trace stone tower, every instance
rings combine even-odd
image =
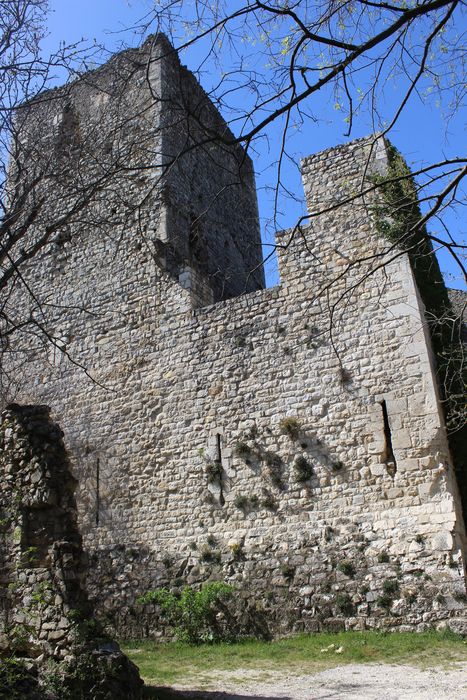
[[[264,290],[252,163],[237,146],[226,146],[227,127],[191,74],[184,70],[164,38],[114,58],[107,66],[25,108],[25,149],[38,148],[37,162],[63,162],[61,176],[51,191],[47,181],[44,225],[59,211],[76,203],[77,215],[51,238],[50,247],[29,271],[29,282],[53,330],[53,344],[25,346],[21,372],[11,373],[10,399],[50,404],[65,433],[77,479],[80,528],[92,562],[87,584],[90,594],[121,634],[157,629],[153,611],[135,608],[137,595],[159,585],[197,584],[211,578],[222,578],[236,587],[244,608],[272,630],[423,626],[461,617],[465,597],[464,556],[465,538],[455,478],[440,407],[422,304],[407,254],[386,257],[389,244],[378,234],[371,197],[332,210],[335,192],[352,194],[361,184],[363,173],[382,174],[387,166],[388,150],[383,139],[364,139],[304,159],[304,191],[316,214],[307,228],[277,235],[281,285]],[[93,197],[83,201],[80,182],[94,182]],[[43,142],[34,139],[39,123],[45,124]]]

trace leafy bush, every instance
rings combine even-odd
[[[28,697],[32,698],[40,696],[36,694],[38,688],[37,685],[37,680],[34,673],[27,668],[24,662],[18,659],[10,658],[8,659],[0,659],[0,698],[8,698],[8,700],[21,700]]]
[[[222,609],[224,604],[233,596],[234,588],[222,582],[212,582],[204,585],[198,591],[187,585],[180,594],[176,594],[165,588],[148,592],[138,599],[138,603],[154,603],[160,606],[162,615],[174,630],[178,639],[191,644],[197,644],[208,641],[220,641],[233,638],[218,624],[217,615]]]

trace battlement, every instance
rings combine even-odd
[[[269,632],[372,627],[421,629],[448,619],[461,625],[465,587],[465,534],[452,461],[440,407],[422,304],[408,255],[401,250],[382,267],[378,260],[389,244],[379,234],[372,196],[353,200],[369,174],[384,173],[387,152],[383,139],[366,138],[303,160],[304,185],[310,216],[304,228],[278,236],[281,285],[263,290],[253,169],[236,145],[229,146],[225,124],[193,77],[181,68],[173,52],[160,54],[160,39],[120,58],[129,70],[103,69],[63,91],[71,106],[61,120],[65,163],[62,201],[76,196],[76,161],[85,179],[102,166],[90,136],[106,134],[98,151],[104,159],[106,138],[122,169],[66,228],[29,272],[29,280],[47,310],[61,344],[47,355],[33,342],[11,386],[11,399],[50,404],[65,431],[78,487],[79,524],[92,562],[86,585],[99,610],[109,616],[121,634],[160,633],[154,610],[137,607],[136,596],[155,586],[196,584],[215,577],[235,585],[245,613]],[[47,112],[52,142],[56,101],[39,106]],[[212,130],[220,131],[220,142],[212,141]]]

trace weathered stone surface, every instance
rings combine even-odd
[[[58,427],[49,421],[49,409],[44,406],[25,406],[11,405],[2,415],[0,430],[0,507],[2,530],[0,604],[0,694],[4,697],[19,697],[20,690],[27,687],[24,697],[62,698],[57,686],[57,694],[40,690],[56,662],[54,673],[64,686],[78,684],[77,668],[86,668],[86,683],[108,694],[92,696],[138,700],[141,696],[142,681],[136,668],[103,633],[101,627],[93,618],[93,611],[83,587],[85,568],[81,539],[77,527],[74,494],[76,482],[69,469],[68,459]],[[2,675],[12,656],[24,664],[25,673],[18,675],[18,687],[8,688],[8,673]],[[84,690],[80,697],[88,696]],[[43,467],[38,472],[37,463]],[[40,478],[30,478],[40,473]]]
[[[90,563],[86,586],[101,613],[120,634],[163,634],[154,608],[137,606],[136,598],[150,588],[223,579],[238,588],[241,604],[258,623],[274,633],[333,625],[422,629],[447,617],[461,616],[465,581],[465,537],[455,479],[439,405],[423,311],[408,258],[402,252],[380,270],[381,257],[390,245],[376,232],[373,196],[332,209],[337,197],[351,197],[361,186],[363,176],[383,172],[387,157],[383,140],[364,139],[305,158],[302,165],[304,186],[310,213],[326,210],[300,232],[277,235],[281,285],[263,291],[261,272],[244,295],[246,273],[258,258],[258,226],[250,162],[239,186],[228,187],[215,162],[219,155],[193,148],[185,161],[182,157],[147,201],[139,219],[127,219],[106,237],[98,227],[76,225],[69,240],[34,265],[28,277],[67,353],[45,357],[40,347],[32,347],[12,395],[23,401],[42,401],[52,406],[66,432],[78,488],[79,521]],[[189,102],[206,96],[172,55],[148,64],[146,50],[121,56],[120,73],[112,63],[66,93],[84,126],[98,123],[103,136],[119,127],[115,112],[147,101],[148,121],[132,113],[144,139],[154,140],[154,153],[173,153],[187,132],[157,98],[176,95],[181,84]],[[191,205],[204,206],[215,201],[204,224],[208,253],[204,262],[189,250]],[[135,71],[123,98],[108,87],[125,71],[126,55]],[[61,92],[45,105],[44,124],[61,115]],[[147,183],[124,181],[125,197],[134,202]],[[53,503],[53,490],[41,489],[42,503]],[[223,129],[219,115],[208,105],[211,122]],[[230,164],[240,155],[237,147],[225,155]],[[217,281],[229,282],[222,295]],[[388,429],[394,453],[389,456]],[[43,474],[40,460],[33,471]]]

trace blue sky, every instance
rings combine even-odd
[[[301,157],[349,140],[345,135],[347,125],[344,120],[345,114],[335,109],[334,96],[323,93],[313,102],[313,113],[320,118],[317,124],[310,121],[288,141],[289,159],[286,165],[285,175],[287,186],[296,198],[284,197],[279,204],[280,214],[275,222],[271,220],[274,206],[269,187],[274,183],[275,170],[270,166],[275,157],[274,148],[281,136],[280,124],[272,127],[268,134],[269,140],[263,139],[252,154],[255,164],[259,196],[259,205],[266,241],[272,242],[272,232],[275,227],[286,228],[294,224],[297,216],[304,212],[302,190],[297,166]],[[43,48],[53,50],[59,41],[74,42],[82,38],[105,44],[110,51],[117,50],[123,41],[131,45],[139,44],[139,37],[125,28],[134,26],[152,4],[149,0],[50,0],[49,34]],[[463,113],[447,125],[442,106],[437,106],[435,99],[425,104],[417,96],[402,114],[396,128],[391,131],[390,139],[402,153],[412,168],[447,157],[459,157],[465,140]],[[438,255],[448,286],[466,288],[447,254]],[[390,114],[400,94],[400,83],[387,83],[385,95],[385,106]],[[458,240],[465,230],[459,217],[464,214],[461,206],[459,214],[447,213],[446,220],[452,233]],[[192,71],[198,67],[203,46],[188,50],[181,59]],[[355,125],[351,138],[363,136],[373,131],[369,117],[362,116]],[[221,68],[209,66],[200,78],[203,85],[208,90],[218,79]],[[277,280],[274,265],[269,265],[268,276],[270,284]],[[432,223],[430,230],[437,233],[436,224]],[[183,4],[189,10],[190,2]]]

